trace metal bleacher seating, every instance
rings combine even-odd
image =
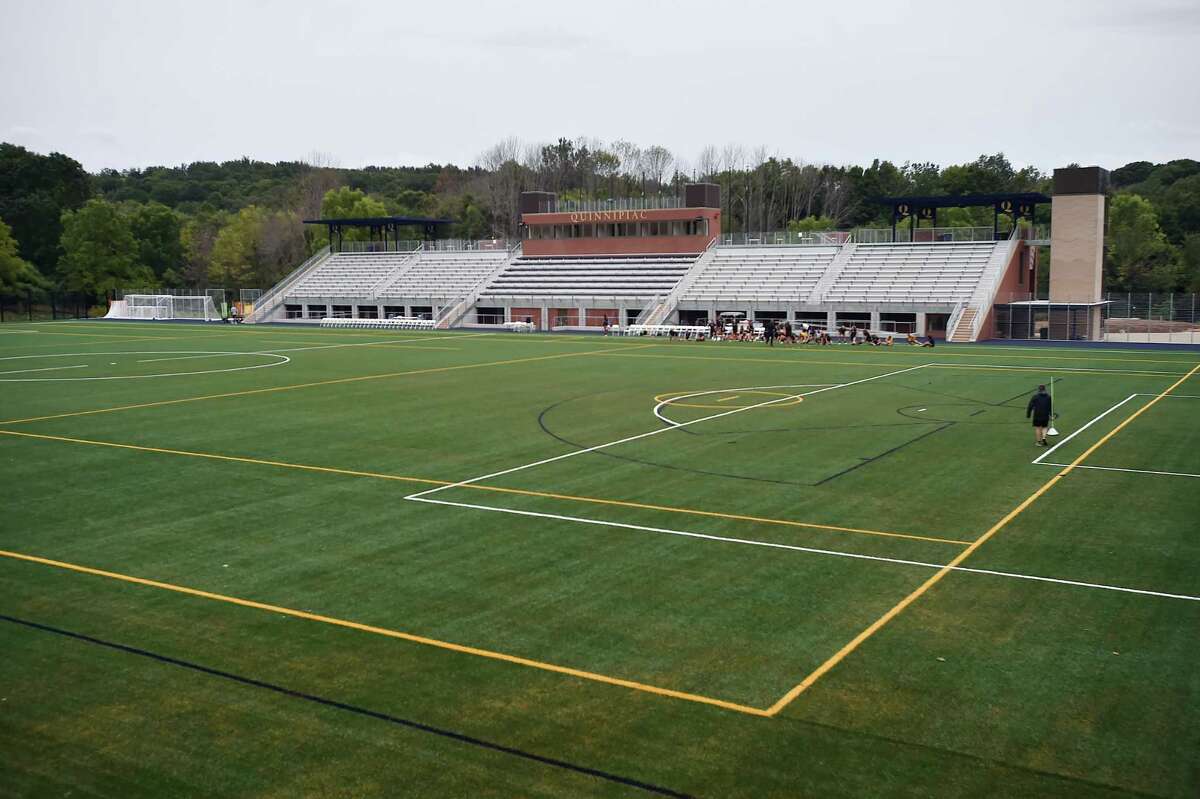
[[[997,244],[993,242],[974,242],[954,243],[940,242],[925,244],[862,244],[857,246],[822,298],[825,302],[927,302],[950,303],[968,300],[978,285]]]
[[[373,286],[414,255],[410,252],[387,252],[383,253],[338,253],[331,256],[286,292],[291,297],[336,297],[359,298],[369,297]]]
[[[791,301],[807,297],[839,251],[837,247],[806,246],[802,247],[718,247],[710,264],[683,292],[683,299],[692,302],[703,302],[723,300]]]
[[[544,296],[652,297],[669,293],[695,262],[696,255],[637,255],[600,257],[524,257],[515,260],[487,286],[481,297],[531,297]]]
[[[509,253],[503,250],[489,251],[421,252],[412,266],[402,272],[393,280],[378,288],[376,295],[381,298],[455,298],[463,296],[509,259]]]

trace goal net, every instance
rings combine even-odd
[[[185,296],[157,295],[137,295],[131,294],[124,297],[126,304],[124,317],[132,319],[146,319],[161,320],[178,319],[218,320],[222,319],[210,295]]]

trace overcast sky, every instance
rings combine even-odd
[[[505,136],[537,141],[580,136],[663,145],[690,164],[703,146],[735,143],[810,162],[865,163],[873,158],[954,163],[1002,150],[1017,164],[1049,169],[1072,162],[1117,167],[1129,161],[1200,157],[1200,0],[1041,0],[1035,3],[958,2],[693,0],[689,2],[533,0],[496,2],[369,0],[0,0],[0,140],[72,155],[89,170],[228,159],[297,160],[320,151],[342,166],[474,162],[481,151]]]

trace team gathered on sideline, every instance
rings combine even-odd
[[[865,327],[839,325],[834,331],[804,322],[779,321],[768,319],[759,322],[743,319],[715,320],[686,328],[682,331],[672,328],[661,332],[673,339],[682,338],[694,340],[761,342],[773,347],[776,343],[829,345],[839,343],[870,346],[892,346],[896,343],[894,334],[878,335]],[[931,334],[923,342],[910,332],[905,335],[904,345],[932,348],[936,345]],[[611,325],[605,316],[603,326],[605,336],[611,334]],[[640,335],[648,335],[644,330]]]

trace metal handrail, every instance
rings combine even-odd
[[[534,213],[559,213],[584,211],[673,209],[687,207],[683,197],[657,196],[655,197],[636,197],[601,199],[582,199],[578,200],[558,199],[547,203],[545,211],[540,210]]]
[[[254,304],[254,310],[249,321],[254,322],[259,321],[261,309],[265,308],[279,296],[281,296],[284,288],[289,287],[292,282],[320,260],[332,254],[331,248],[327,245],[313,254],[300,265],[293,270],[273,287],[257,299]]]
[[[400,272],[405,271],[413,265],[414,259],[418,259],[424,246],[424,242],[420,242],[416,248],[410,252],[409,256],[383,277],[369,288],[369,295],[373,298],[378,298],[378,291],[397,276]]]

